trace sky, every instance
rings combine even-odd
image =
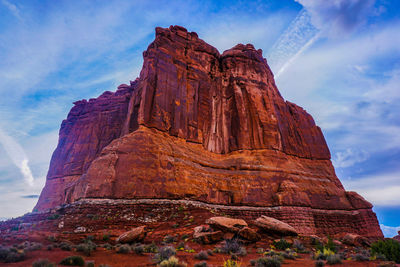
[[[26,1],[0,0],[0,219],[15,217],[31,211],[44,184],[51,155],[57,144],[59,126],[76,100],[96,97],[106,90],[115,91],[117,86],[135,79],[139,74],[143,62],[142,53],[154,38],[154,27],[161,26],[180,25],[198,33],[199,37],[217,48],[221,52],[239,43],[250,43],[261,49],[275,75],[277,85],[284,98],[305,108],[322,129],[330,149],[337,174],[347,190],[355,190],[373,204],[385,236],[394,236],[400,228],[400,0],[330,0],[202,1],[43,1],[36,0]]]

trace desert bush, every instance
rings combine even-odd
[[[39,250],[44,246],[41,243],[25,241],[25,242],[22,243],[16,246],[20,249],[22,249],[26,251],[32,251]]]
[[[140,244],[136,244],[131,246],[132,251],[136,254],[141,255],[143,254],[145,250],[144,245]]]
[[[94,261],[88,261],[85,263],[85,267],[95,267],[95,265]]]
[[[381,240],[373,243],[371,246],[371,251],[373,255],[381,254],[385,256],[387,260],[397,262],[395,263],[400,263],[400,242],[397,241],[392,239],[384,239],[386,240]]]
[[[277,256],[272,256],[274,257],[262,257],[257,259],[255,265],[257,267],[280,267],[282,263],[282,262],[281,258]]]
[[[56,240],[56,239],[55,235],[49,235],[47,238],[48,241],[55,242]]]
[[[25,254],[24,250],[18,249],[15,247],[9,247],[1,246],[0,244],[0,262],[4,262],[9,263],[23,261],[25,258]]]
[[[171,257],[175,255],[176,255],[176,251],[174,247],[170,246],[166,246],[161,248],[160,248],[158,252],[154,256],[154,261],[157,263],[159,263],[163,261],[167,260]]]
[[[195,255],[194,258],[198,260],[208,260],[209,258],[209,256],[207,252],[205,251],[201,251]]]
[[[9,251],[4,261],[4,262],[9,263],[19,262],[25,260],[26,255],[25,254],[23,251],[17,251],[9,250]]]
[[[247,251],[245,247],[241,246],[239,249],[239,250],[236,254],[239,256],[243,257],[247,255]]]
[[[85,264],[85,263],[84,259],[80,256],[70,256],[61,260],[59,264],[61,265],[70,266],[84,266]]]
[[[199,263],[194,264],[194,267],[208,267],[207,262],[204,261]]]
[[[181,262],[174,256],[172,256],[167,259],[163,260],[159,265],[161,267],[186,267],[187,265],[186,263],[182,262]]]
[[[240,267],[241,265],[241,263],[235,260],[229,259],[225,261],[224,262],[223,267]]]
[[[48,245],[47,248],[48,252],[49,251],[53,250],[54,246],[52,245]]]
[[[278,255],[278,253],[271,249],[272,250],[268,250],[264,252],[264,256],[272,256],[270,257],[277,255]]]
[[[274,241],[273,244],[278,250],[284,250],[288,248],[291,248],[292,244],[291,244],[284,239],[280,239],[279,241]]]
[[[318,250],[313,256],[313,259],[318,260],[326,260],[328,256],[334,255],[335,253],[329,249],[325,248],[324,247],[323,251]]]
[[[145,246],[144,249],[146,253],[156,253],[160,250],[159,249],[155,243],[154,242],[150,244]]]
[[[33,261],[32,267],[55,267],[55,264],[51,262],[47,259],[39,259],[34,262]]]
[[[301,252],[305,251],[305,248],[303,244],[297,239],[296,240],[295,239],[293,243],[293,247],[297,252]]]
[[[360,253],[358,253],[354,255],[353,256],[352,258],[356,261],[369,261],[369,257],[364,254]]]
[[[112,267],[110,265],[104,264],[100,264],[99,267]]]
[[[102,239],[104,241],[109,241],[110,239],[110,235],[108,234],[103,234]]]
[[[78,250],[76,251],[83,252],[86,256],[90,256],[92,252],[96,250],[97,246],[95,243],[89,240],[84,243],[79,244],[76,249]]]
[[[338,254],[335,254],[327,256],[326,261],[328,262],[326,263],[330,265],[341,264],[342,262],[342,261],[339,255]]]
[[[106,243],[102,245],[102,247],[108,250],[110,250],[114,247],[111,245],[112,244]]]
[[[214,254],[214,253],[210,248],[209,250],[208,248],[207,253],[209,256],[213,256]]]
[[[122,244],[124,245],[120,245],[117,249],[117,253],[124,254],[126,254],[130,252],[131,250],[130,246],[126,244]]]
[[[323,267],[325,264],[323,260],[317,260],[315,263],[315,267]]]
[[[168,235],[166,235],[163,240],[164,242],[168,244],[172,243],[176,241],[175,237]]]
[[[71,251],[72,249],[72,245],[70,243],[64,242],[60,242],[62,243],[58,244],[58,247],[62,250],[67,251]]]
[[[59,218],[60,216],[61,215],[54,213],[56,214],[52,214],[47,217],[47,220],[55,220]]]
[[[240,252],[241,246],[237,239],[226,239],[223,246],[222,245],[221,250],[223,253],[230,254],[236,254]]]
[[[297,254],[294,253],[296,252],[284,252],[280,253],[281,256],[286,259],[290,259],[295,260],[297,255]]]

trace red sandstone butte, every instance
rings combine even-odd
[[[143,54],[144,62],[140,77],[128,85],[120,85],[115,93],[106,92],[96,99],[78,101],[61,125],[59,142],[51,161],[46,183],[36,207],[40,211],[84,199],[185,199],[246,210],[260,210],[259,215],[273,216],[291,225],[301,234],[326,234],[353,233],[373,237],[383,237],[371,205],[355,192],[346,192],[336,175],[330,159],[330,153],[321,130],[307,112],[300,107],[283,99],[275,84],[273,75],[261,50],[257,50],[250,44],[239,44],[221,54],[215,48],[198,38],[197,34],[179,26],[156,28],[156,37]]]

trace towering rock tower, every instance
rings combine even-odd
[[[320,128],[316,126],[312,117],[300,107],[283,99],[275,84],[273,75],[261,50],[257,50],[250,44],[239,44],[221,54],[213,47],[198,38],[197,34],[178,26],[172,26],[168,29],[156,28],[156,37],[143,54],[144,62],[140,77],[128,85],[120,85],[115,93],[106,92],[96,99],[78,101],[62,123],[58,145],[53,155],[45,187],[36,206],[36,210],[44,210],[83,199],[142,199],[189,200],[210,205],[223,205],[228,208],[253,211],[278,218],[291,224],[301,233],[307,234],[351,232],[374,237],[382,236],[378,222],[370,204],[355,192],[346,192],[336,175],[330,159],[330,153]]]

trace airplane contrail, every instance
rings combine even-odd
[[[10,158],[14,164],[18,167],[26,182],[29,186],[33,186],[34,184],[34,178],[28,163],[29,163],[29,160],[24,150],[19,143],[12,138],[12,137],[8,135],[0,128],[0,143],[3,147]]]
[[[277,78],[308,48],[320,37],[319,31],[311,22],[311,15],[304,7],[298,14],[285,31],[275,43],[272,47],[267,57],[271,69],[276,73],[274,78]]]

